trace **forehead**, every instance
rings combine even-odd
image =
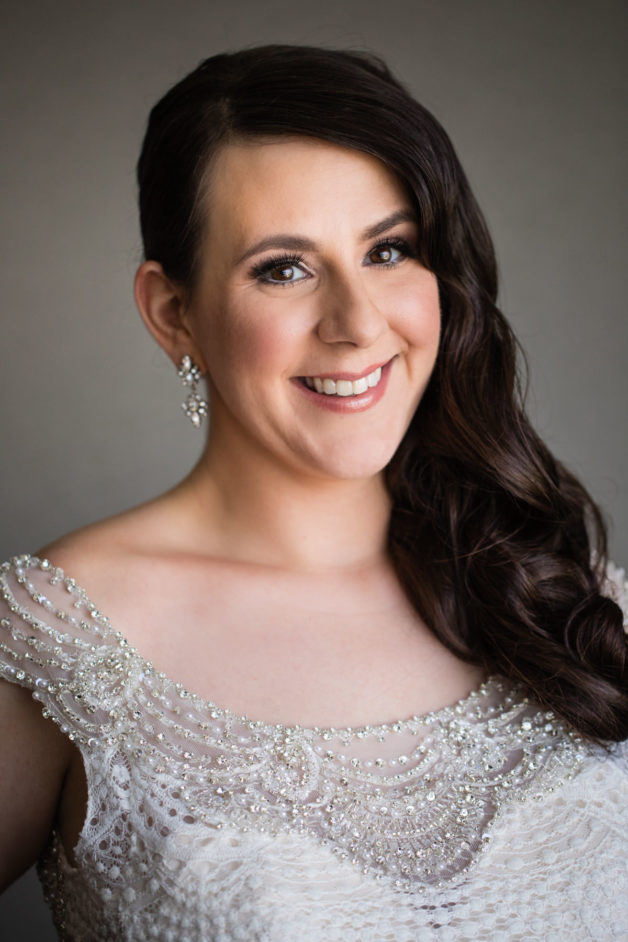
[[[240,140],[223,145],[214,156],[206,178],[202,205],[210,230],[213,223],[244,234],[269,224],[296,225],[330,214],[335,218],[344,214],[351,215],[357,227],[372,220],[373,214],[388,212],[411,202],[405,185],[378,157],[314,137],[296,136]]]

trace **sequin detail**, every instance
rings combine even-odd
[[[80,748],[86,764],[92,812],[76,848],[77,860],[102,905],[134,907],[138,900],[157,899],[167,881],[190,873],[196,846],[211,838],[216,848],[228,833],[263,842],[284,837],[315,845],[340,864],[401,894],[422,896],[460,883],[478,866],[505,811],[515,803],[542,802],[575,777],[586,760],[605,751],[586,743],[551,712],[542,709],[517,685],[496,674],[453,706],[393,722],[340,729],[272,724],[242,716],[195,695],[157,670],[114,628],[77,583],[47,561],[25,555],[1,566],[0,589],[6,612],[0,621],[0,674],[30,688],[43,709]],[[62,869],[63,851],[54,835],[42,873],[50,888]],[[63,897],[58,885],[52,896]]]

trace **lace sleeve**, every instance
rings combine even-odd
[[[47,560],[29,556],[17,556],[0,566],[0,677],[32,690],[33,698],[41,702],[44,716],[50,716],[72,740],[92,744],[113,739],[112,716],[120,716],[118,708],[137,670],[131,652],[112,629],[106,617],[92,605],[82,589],[60,569],[52,566]]]

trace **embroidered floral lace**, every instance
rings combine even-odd
[[[0,567],[0,676],[25,686],[82,752],[88,786],[88,809],[72,867],[55,832],[37,868],[61,938],[75,942],[143,942],[154,938],[166,942],[387,942],[507,940],[607,940],[628,938],[628,744],[591,745],[528,697],[521,688],[497,674],[455,705],[424,715],[378,725],[340,729],[287,726],[253,720],[201,699],[153,668],[94,607],[81,587],[45,560],[22,555]],[[623,571],[609,565],[606,591],[628,612],[628,588]]]

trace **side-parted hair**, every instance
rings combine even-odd
[[[520,366],[526,364],[511,329],[496,305],[497,273],[491,237],[448,136],[436,120],[391,73],[383,60],[372,52],[274,43],[211,56],[173,87],[152,109],[137,169],[144,258],[158,260],[169,278],[192,293],[195,288],[205,216],[201,201],[213,157],[220,146],[243,139],[307,135],[377,156],[404,183],[416,209],[419,226],[418,258],[438,279],[442,318],[440,346],[433,374],[402,442],[384,472],[393,504],[387,545],[398,576],[413,606],[442,643],[460,658],[523,683],[541,704],[557,713],[587,737],[601,742],[628,739],[628,643],[619,606],[602,592],[608,545],[603,515],[584,487],[550,452],[526,418]]]

